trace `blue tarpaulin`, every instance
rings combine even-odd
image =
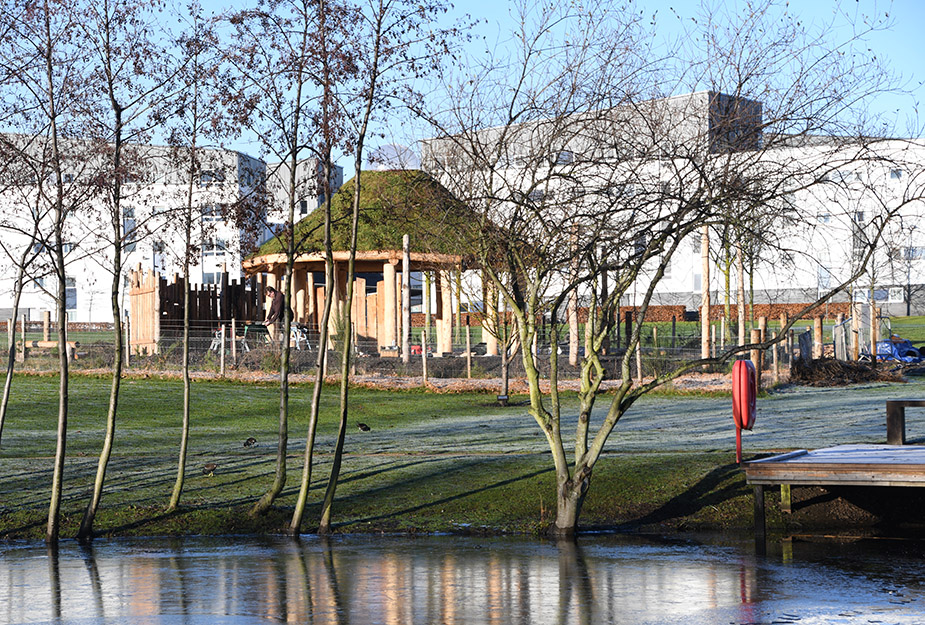
[[[889,340],[882,340],[877,342],[877,358],[880,360],[896,360],[904,362],[921,362],[923,359],[918,349],[914,347],[910,341],[902,339],[895,335]]]

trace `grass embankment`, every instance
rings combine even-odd
[[[554,474],[545,441],[523,406],[497,408],[490,395],[470,393],[442,394],[353,389],[345,461],[334,512],[337,531],[391,531],[538,532],[554,517]],[[298,489],[310,401],[310,386],[295,386],[291,393],[289,484],[271,514],[254,519],[246,512],[271,482],[275,462],[279,391],[275,385],[208,380],[194,383],[188,476],[180,511],[169,515],[163,513],[175,479],[182,390],[180,381],[145,378],[124,380],[116,442],[96,527],[102,535],[222,534],[278,531],[288,520]],[[583,527],[686,529],[748,528],[751,524],[751,496],[728,452],[620,453],[612,450],[599,462],[582,516]],[[21,376],[16,377],[0,455],[0,538],[38,538],[43,535],[50,489],[57,403],[56,376]],[[107,378],[72,376],[62,537],[74,536],[89,495],[102,442],[109,383]],[[336,389],[325,390],[305,530],[310,530],[319,513],[319,504],[329,472],[336,431]],[[212,476],[202,471],[206,462],[219,465]],[[259,441],[256,447],[242,446],[251,435]],[[369,424],[371,432],[358,431],[356,422]]]

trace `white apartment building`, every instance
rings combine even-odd
[[[697,194],[721,194],[722,185],[740,183],[771,189],[755,196],[773,198],[773,212],[755,206],[755,222],[739,228],[755,228],[774,244],[746,251],[746,303],[810,303],[850,277],[869,248],[875,249],[867,273],[834,299],[874,299],[889,314],[925,314],[925,206],[920,200],[925,194],[925,141],[900,139],[851,141],[835,137],[766,135],[762,103],[705,91],[608,110],[475,131],[422,142],[422,166],[462,199],[490,205],[503,228],[515,205],[532,205],[553,223],[590,227],[606,222],[609,228],[636,228],[637,243],[615,235],[627,249],[615,252],[625,256],[647,244],[647,228],[667,228],[678,202],[689,201]],[[700,228],[679,244],[656,287],[651,304],[684,305],[689,311],[700,307],[702,283]],[[712,305],[721,305],[726,299],[726,272],[735,268],[731,256],[742,242],[741,234],[717,224],[710,229],[710,286]],[[661,258],[653,258],[626,292],[622,305],[639,305]],[[729,281],[731,303],[737,303],[736,273]],[[889,214],[889,221],[880,238],[874,238]],[[625,214],[619,217],[608,214],[608,206]]]
[[[188,194],[192,191],[191,284],[216,284],[222,271],[227,271],[231,279],[241,277],[241,259],[264,234],[265,225],[238,226],[231,216],[262,187],[267,167],[261,160],[230,150],[206,149],[198,151],[199,169],[192,182],[182,156],[168,147],[132,145],[126,149],[126,174],[122,188],[121,208],[123,289],[128,285],[128,272],[140,266],[145,271],[156,271],[164,275],[181,274],[186,247],[183,223]],[[71,322],[112,322],[110,295],[112,280],[113,236],[111,200],[104,192],[95,192],[92,179],[104,158],[87,153],[88,146],[73,141],[65,147],[64,204],[68,212],[65,223],[67,311]],[[51,269],[51,187],[47,166],[39,163],[41,155],[26,167],[11,159],[4,173],[4,184],[0,192],[0,236],[4,242],[0,262],[0,318],[11,316],[15,278],[23,251],[29,256],[20,306],[20,319],[39,320],[43,311],[54,311],[57,279]],[[33,138],[5,134],[5,139],[26,146]],[[43,185],[34,172],[43,170]],[[37,234],[32,234],[31,227],[37,221]],[[41,152],[39,147],[29,148],[30,153]]]

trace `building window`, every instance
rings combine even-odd
[[[76,279],[72,278],[65,278],[65,289],[66,293],[65,296],[66,310],[76,310],[77,306],[77,294]]]
[[[308,213],[308,202],[305,200],[301,200],[299,203],[299,214],[303,216],[307,215]]]
[[[132,207],[125,207],[123,210],[123,241],[125,252],[132,252],[136,250],[137,236],[137,222],[135,216],[135,209]]]
[[[213,183],[220,183],[225,181],[224,175],[221,171],[215,170],[203,170],[200,174],[200,186],[206,186]]]
[[[892,169],[890,172],[890,178],[893,179],[897,180],[902,178],[903,174],[903,173],[902,169]]]
[[[216,204],[206,204],[200,207],[202,221],[213,222],[222,221],[222,211],[220,206]]]

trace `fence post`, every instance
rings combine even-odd
[[[428,381],[427,358],[428,329],[426,325],[422,330],[422,367],[423,385],[426,386]]]
[[[223,376],[225,375],[225,331],[226,329],[225,324],[221,324],[220,327],[221,338],[220,341],[220,375]]]
[[[238,363],[237,359],[236,338],[236,318],[232,317],[231,322],[231,348],[232,364],[236,367]]]
[[[773,382],[775,386],[778,385],[780,380],[779,375],[779,360],[778,355],[779,343],[775,342],[772,348],[772,362]],[[772,335],[775,340],[779,334],[776,332]]]
[[[467,378],[471,379],[471,340],[470,317],[467,312],[466,317],[465,331],[466,351],[466,360]]]
[[[672,327],[671,342],[671,348],[674,349],[676,348],[676,323],[677,319],[675,314],[672,317],[672,324],[671,329]],[[618,332],[619,334],[619,327]]]
[[[124,331],[125,339],[124,337],[125,347],[125,363],[126,367],[130,367],[130,355],[131,351],[130,340],[131,333],[130,332],[130,316],[126,313],[124,323]]]
[[[750,349],[750,358],[756,370],[756,380],[757,390],[761,391],[761,379],[763,359],[762,358],[762,353],[760,349]],[[753,345],[761,342],[761,330],[757,328],[751,330],[750,337],[750,341]]]
[[[43,311],[43,341],[50,341],[50,311],[45,310],[47,311]]]

